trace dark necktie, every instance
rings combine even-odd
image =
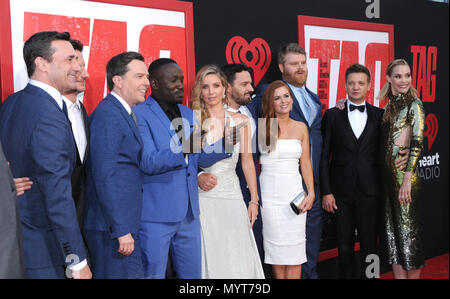
[[[63,99],[63,103],[62,101],[63,105],[62,110],[65,115],[67,119],[69,119],[68,114],[67,106],[66,105]]]
[[[132,110],[130,114],[133,120],[136,125],[137,126],[138,126],[137,121],[136,115],[135,114]]]
[[[350,112],[356,109],[357,109],[361,112],[364,112],[365,110],[365,105],[362,105],[358,106],[350,104]]]

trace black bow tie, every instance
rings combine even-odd
[[[360,112],[364,112],[365,110],[365,105],[362,105],[358,106],[350,104],[350,111],[352,111],[356,109],[358,109]]]

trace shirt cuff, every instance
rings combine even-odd
[[[69,268],[73,271],[79,271],[87,265],[87,261],[85,258],[83,261]]]

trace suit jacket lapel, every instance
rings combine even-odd
[[[355,135],[351,126],[350,121],[348,115],[348,109],[347,105],[345,105],[345,109],[339,111],[340,114],[342,119],[344,120],[344,131],[346,135],[350,140],[352,145],[355,145],[358,140]]]
[[[178,136],[173,137],[175,136],[172,135],[176,135],[175,129],[173,128],[172,124],[166,114],[162,109],[158,103],[154,99],[150,97],[147,101],[146,103],[148,104],[150,108],[153,112],[158,118],[162,124],[164,128],[167,128],[167,131],[171,139],[172,138],[177,138],[178,141]]]
[[[185,140],[189,140],[188,139],[192,133],[195,128],[194,119],[193,115],[191,115],[186,114],[192,111],[190,110],[183,109],[181,104],[178,104],[183,122],[184,136]]]
[[[128,124],[139,143],[142,145],[142,142],[138,129],[131,116],[122,105],[113,95],[109,94],[108,96],[112,103],[119,109],[121,114],[125,120]]]
[[[301,109],[297,99],[293,91],[291,89],[291,91],[293,98],[293,108],[290,114],[292,118],[298,121],[303,121],[309,128],[308,122],[305,117],[302,110]],[[298,117],[295,116],[296,113]],[[284,82],[286,83],[285,80]]]
[[[83,161],[82,162],[84,165],[87,160],[89,153],[90,132],[89,128],[88,117],[87,112],[83,104],[80,101],[80,103],[82,114],[83,121],[85,130],[86,138],[86,148]]]
[[[51,95],[41,88],[33,85],[32,84],[28,84],[25,88],[26,91],[33,94],[36,94],[49,101],[60,111],[64,114],[63,110],[59,106],[55,100]],[[68,120],[69,124],[70,124],[69,120]],[[67,118],[66,116],[66,119],[69,119]]]
[[[305,86],[305,88],[310,97],[316,105],[316,113],[311,124],[312,127],[315,121],[322,121],[320,120],[322,119],[317,116],[322,114],[322,103],[318,97],[317,95],[316,95],[310,90]]]
[[[363,131],[358,141],[361,143],[363,142],[364,138],[367,134],[368,131],[372,129],[371,124],[372,126],[373,120],[373,111],[368,103],[366,103],[367,120]]]

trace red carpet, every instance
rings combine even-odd
[[[426,260],[426,264],[423,268],[421,274],[421,279],[449,279],[449,253],[439,256]],[[393,272],[389,272],[381,275],[380,279],[394,279]]]

